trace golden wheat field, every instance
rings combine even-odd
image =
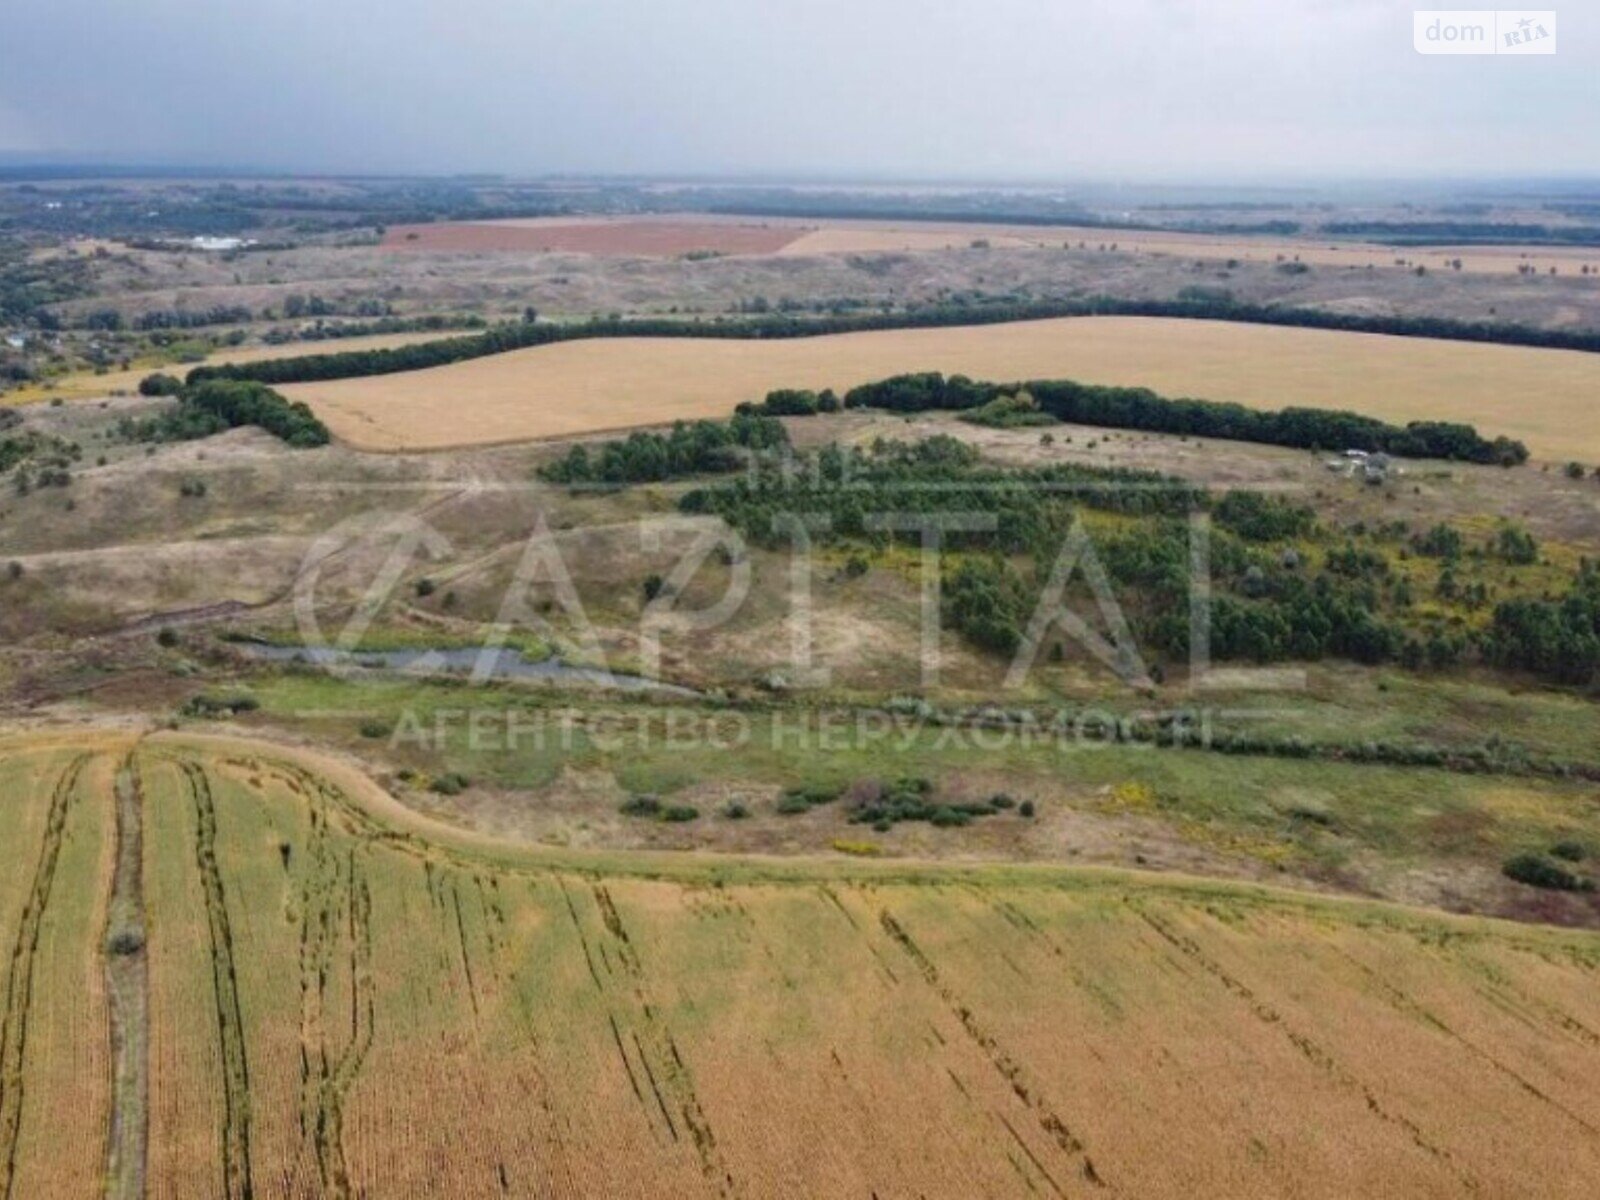
[[[282,390],[309,403],[340,438],[359,448],[394,451],[565,437],[687,419],[727,416],[736,404],[778,387],[845,388],[900,372],[937,370],[999,381],[1034,378],[1071,378],[1086,382],[1148,387],[1167,395],[1234,401],[1266,409],[1300,405],[1350,409],[1391,420],[1440,419],[1475,423],[1484,433],[1522,438],[1538,458],[1600,459],[1600,356],[1574,352],[1222,322],[1130,317],[1090,317],[949,328],[883,331],[770,341],[638,338],[576,341],[512,352],[410,373],[295,385]]]
[[[345,765],[262,743],[171,734],[15,738],[0,745],[0,820],[15,869],[0,876],[0,940],[9,963],[0,1064],[0,1193],[22,1197],[99,1197],[112,1128],[142,1106],[149,1128],[135,1178],[150,1197],[858,1196],[1589,1196],[1600,1168],[1600,943],[1592,936],[1185,879],[1080,870],[937,870],[909,865],[578,856],[501,845],[415,816]],[[148,1003],[130,1027],[147,1069],[140,1087],[113,1087],[102,989],[113,844],[137,828],[138,882]]]

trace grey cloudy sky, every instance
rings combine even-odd
[[[1412,49],[1412,3],[1361,0],[6,0],[0,15],[0,151],[66,154],[135,163],[223,165],[339,172],[684,173],[912,177],[1228,179],[1335,175],[1600,174],[1600,1],[1559,9],[1559,53],[1540,57],[1422,57]]]

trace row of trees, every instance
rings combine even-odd
[[[1148,389],[1085,384],[1066,380],[997,384],[930,372],[902,375],[849,390],[844,400],[847,408],[870,407],[902,412],[981,409],[1003,396],[1024,387],[1042,412],[1064,422],[1237,440],[1310,449],[1354,449],[1398,455],[1511,465],[1527,461],[1528,451],[1522,443],[1502,437],[1484,439],[1471,425],[1440,422],[1414,422],[1402,427],[1352,412],[1295,407],[1268,412],[1229,402],[1166,398]]]
[[[234,427],[256,426],[297,448],[309,448],[328,444],[331,433],[304,402],[291,402],[270,388],[254,382],[215,380],[184,387],[177,394],[178,404],[150,418],[122,421],[120,432],[126,439],[140,441],[183,441],[206,437]],[[166,394],[166,377],[155,376],[140,385],[145,394]]]
[[[636,432],[625,439],[606,442],[592,448],[577,444],[563,457],[543,468],[540,475],[553,482],[568,484],[598,483],[611,484],[658,482],[676,478],[734,470],[748,460],[750,454],[775,450],[789,444],[783,425],[773,418],[740,414],[725,422],[701,421],[692,423],[678,422],[668,434]]]
[[[1600,331],[1550,330],[1506,323],[1474,323],[1439,317],[1362,315],[1240,302],[1224,295],[1188,295],[1174,300],[1146,300],[1099,296],[1086,299],[931,305],[894,312],[810,316],[781,313],[731,319],[694,320],[608,317],[572,324],[509,322],[472,337],[445,339],[404,347],[195,368],[190,380],[209,378],[251,379],[271,385],[411,371],[534,346],[591,338],[636,336],[747,339],[808,337],[836,333],[1000,323],[1073,316],[1124,315],[1205,319],[1571,349],[1600,353]]]

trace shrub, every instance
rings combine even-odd
[[[661,819],[666,822],[673,823],[684,823],[693,821],[699,818],[700,814],[696,807],[688,805],[673,805],[662,808]]]
[[[165,648],[171,648],[177,646],[179,642],[179,636],[176,630],[168,625],[158,631],[156,638],[157,644]]]
[[[114,934],[108,939],[107,948],[114,957],[130,957],[142,951],[145,945],[145,939],[140,931],[124,929]]]
[[[1569,840],[1564,840],[1553,845],[1550,850],[1550,854],[1559,859],[1569,862],[1576,863],[1584,861],[1588,855],[1587,847],[1580,842]]]
[[[456,772],[448,772],[434,778],[430,784],[430,791],[440,795],[451,796],[457,795],[472,785],[469,778],[463,774]]]
[[[1018,808],[1018,812],[1021,817],[1028,818],[1034,818],[1036,810],[1033,800],[1023,800]]]
[[[432,595],[436,589],[436,583],[430,578],[424,578],[417,581],[415,585],[415,593],[420,598],[425,598]]]
[[[1507,562],[1516,565],[1528,565],[1537,561],[1538,553],[1537,541],[1524,529],[1514,524],[1506,524],[1498,532],[1494,546],[1496,554]]]
[[[785,798],[792,798],[808,807],[821,805],[833,802],[843,794],[844,788],[836,784],[810,784],[793,786],[785,791]]]
[[[1575,874],[1563,866],[1541,855],[1533,853],[1523,853],[1508,859],[1501,869],[1508,878],[1526,885],[1547,890],[1570,891],[1593,891],[1595,884]]]
[[[254,697],[247,694],[217,695],[203,693],[193,697],[180,709],[184,715],[207,718],[251,712],[260,709],[259,701]]]
[[[1042,410],[1032,395],[1026,391],[1020,391],[1013,395],[1000,395],[977,408],[963,413],[960,419],[971,424],[1004,429],[1056,424],[1056,418]]]
[[[636,795],[631,797],[619,806],[619,811],[623,816],[656,818],[661,814],[662,806],[658,797],[651,795]]]
[[[880,855],[882,851],[880,846],[873,842],[844,839],[835,839],[832,843],[833,849],[841,853],[862,857],[871,857]]]
[[[391,732],[388,724],[380,720],[368,718],[360,723],[359,730],[361,736],[370,739],[380,739],[386,737]]]
[[[727,804],[722,811],[723,818],[732,820],[743,820],[750,816],[749,808],[742,802],[734,801]]]
[[[182,381],[173,376],[159,373],[154,373],[141,380],[138,389],[141,395],[149,397],[170,396],[178,395],[182,388]]]

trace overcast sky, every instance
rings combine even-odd
[[[1556,56],[1421,57],[1412,49],[1412,4],[1381,0],[96,0],[5,0],[0,9],[0,151],[62,154],[107,161],[319,171],[782,175],[1069,180],[1089,178],[1187,179],[1600,173],[1600,1],[1561,8]]]

